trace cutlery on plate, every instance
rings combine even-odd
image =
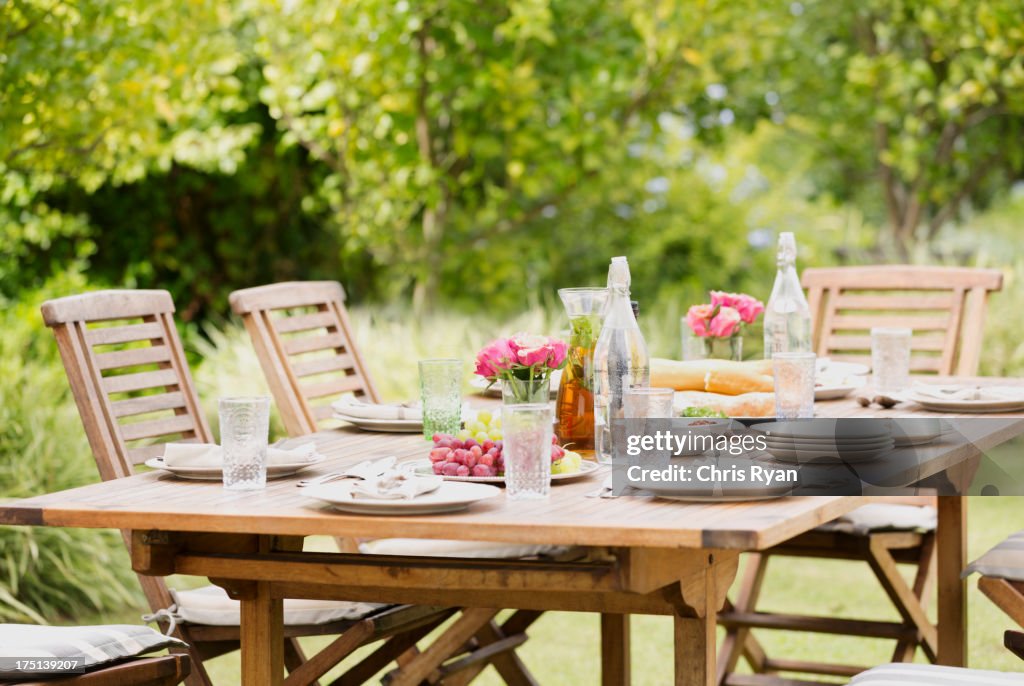
[[[300,480],[296,485],[300,487],[305,487],[322,484],[339,479],[348,478],[367,480],[375,479],[393,467],[397,458],[392,456],[381,459],[364,461],[341,471],[332,472],[309,479]]]

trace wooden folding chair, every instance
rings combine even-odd
[[[316,432],[331,415],[330,402],[343,393],[352,393],[375,402],[379,400],[372,378],[358,350],[344,303],[345,295],[339,282],[322,281],[318,282],[285,282],[235,291],[228,297],[233,311],[242,317],[287,430],[292,437]],[[519,611],[501,625],[491,617],[463,639],[469,641],[465,649],[494,657],[471,665],[462,657],[450,662],[438,673],[445,677],[455,667],[465,670],[458,683],[467,683],[492,661],[508,683],[533,683],[526,668],[511,651],[526,640],[525,631],[542,613]],[[454,625],[435,645],[447,645],[450,652],[457,652],[461,640],[451,644],[451,638],[460,634]],[[353,542],[341,540],[337,542],[343,550],[353,550]],[[480,610],[465,610],[465,616],[472,616]]]
[[[228,297],[233,311],[242,317],[288,433],[294,437],[316,432],[332,413],[330,402],[346,392],[375,402],[379,401],[376,389],[356,345],[344,301],[345,295],[340,283],[328,281],[314,282],[288,282],[235,291]]]
[[[978,582],[978,588],[998,607],[1020,626],[1024,628],[1024,529],[1010,536],[987,552],[967,567],[966,574],[977,572],[981,575]]]
[[[837,360],[870,363],[870,328],[886,326],[905,327],[913,329],[911,371],[948,375],[971,376],[977,373],[980,356],[988,294],[1002,288],[1002,273],[996,270],[932,266],[883,265],[858,267],[810,268],[803,272],[802,283],[808,292],[808,301],[814,323],[814,349],[820,358],[827,356]]]
[[[49,301],[41,306],[44,322],[53,330],[78,409],[102,479],[107,480],[130,476],[142,461],[162,453],[162,446],[154,441],[214,442],[200,407],[173,318],[174,306],[169,292],[159,290],[137,291],[95,291]],[[399,606],[365,618],[312,625],[285,626],[285,662],[290,674],[288,684],[311,684],[358,647],[382,638],[389,640],[343,676],[345,683],[363,683],[355,678],[367,679],[415,646],[416,642],[451,616],[454,610],[434,607]],[[212,686],[202,661],[238,649],[239,627],[190,624],[179,624],[172,633],[188,643],[193,669],[186,682],[190,686]],[[152,611],[172,606],[172,598],[162,578],[138,576]],[[308,661],[296,638],[317,635],[337,635],[339,637]],[[129,543],[132,532],[122,532]]]
[[[30,679],[25,681],[1,682],[12,686],[174,686],[181,683],[190,673],[190,663],[187,655],[179,654],[171,654],[163,656],[136,658],[74,676],[49,678],[44,680]]]
[[[911,662],[918,647],[933,663],[936,658],[936,627],[928,620],[926,610],[935,556],[935,531],[872,531],[865,533],[848,533],[818,529],[758,554],[748,556],[748,567],[733,600],[719,618],[727,630],[719,658],[719,686],[760,684],[775,686],[802,683],[798,680],[780,678],[779,672],[842,676],[853,676],[867,667],[770,657],[752,632],[755,628],[869,637],[895,641],[893,662]],[[870,328],[878,326],[912,327],[912,371],[971,376],[976,375],[988,293],[1002,287],[1002,273],[992,270],[894,265],[804,270],[803,278],[815,327],[814,348],[819,356],[845,361],[870,362]],[[867,563],[899,613],[900,621],[882,621],[758,612],[756,608],[765,579],[769,559],[778,556],[855,560]],[[916,565],[914,579],[909,585],[898,570],[897,562]],[[756,674],[742,676],[734,671],[743,658]],[[893,499],[892,503],[919,504],[930,500],[918,498]]]

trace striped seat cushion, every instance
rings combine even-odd
[[[818,527],[817,530],[826,531],[836,531],[862,536],[881,531],[908,531],[929,532],[935,530],[937,523],[937,512],[934,507],[910,505],[873,503],[856,509],[845,515]]]
[[[1024,581],[1024,530],[1012,535],[994,547],[968,566],[963,573],[964,577],[976,572],[984,576],[1006,579],[1012,581]]]
[[[870,669],[855,676],[850,682],[850,686],[1024,686],[1024,674],[1015,674],[984,670],[927,665],[899,663],[884,665]]]
[[[115,661],[144,654],[168,647],[188,647],[182,641],[162,634],[146,626],[134,625],[113,625],[62,627],[15,624],[0,624],[0,658],[75,658],[80,660],[79,666],[87,669]],[[0,671],[0,678],[9,678],[17,673]]]
[[[240,622],[240,603],[227,595],[223,588],[211,585],[189,590],[170,590],[175,605],[168,609],[176,622],[221,626],[238,626]],[[389,606],[382,604],[326,600],[284,599],[284,622],[285,626],[323,624],[341,620],[356,620],[373,614]],[[153,615],[144,617],[147,622],[157,617]]]

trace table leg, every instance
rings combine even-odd
[[[703,617],[683,617],[678,615],[674,617],[675,673],[675,686],[716,686],[716,611],[712,609]]]
[[[967,666],[967,629],[966,582],[959,576],[967,562],[966,540],[967,506],[966,500],[959,496],[939,496],[938,501],[937,552],[938,634],[938,664],[953,666]]]
[[[240,626],[242,683],[269,686],[280,686],[283,680],[284,667],[283,662],[283,600],[270,597],[268,583],[256,582],[254,586],[256,591],[241,598],[241,622]]]
[[[630,637],[630,614],[601,614],[601,630],[602,686],[629,686],[631,682]]]

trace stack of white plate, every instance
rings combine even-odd
[[[806,422],[775,422],[756,425],[750,428],[763,434],[768,452],[781,461],[788,462],[836,462],[855,463],[873,460],[891,451],[895,444],[888,422],[854,421],[818,419]]]

